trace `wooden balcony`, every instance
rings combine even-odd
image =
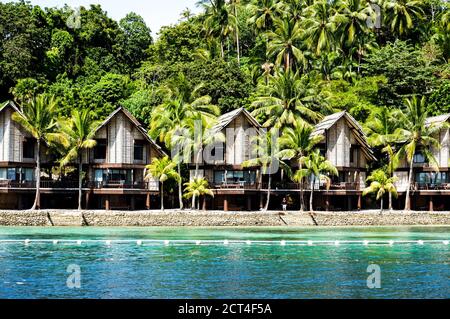
[[[85,188],[94,189],[118,189],[155,190],[159,190],[159,183],[155,182],[138,182],[130,183],[123,181],[111,181],[107,182],[84,182],[82,186],[84,190]],[[68,181],[46,180],[41,180],[40,185],[41,189],[78,189],[78,181]],[[0,189],[35,189],[36,183],[32,181],[20,181],[4,180],[0,180]]]
[[[159,183],[155,182],[133,182],[133,183],[125,181],[109,181],[107,182],[87,182],[84,187],[86,188],[95,189],[135,189],[139,190],[154,189],[158,189],[159,187]]]
[[[450,190],[450,183],[412,183],[411,188],[412,191],[431,190]]]
[[[249,183],[242,181],[243,182],[231,183],[210,183],[210,187],[214,189],[248,189],[255,190],[259,189],[260,184],[258,183]]]

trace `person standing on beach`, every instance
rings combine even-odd
[[[287,209],[287,199],[284,197],[282,201],[282,207],[283,211],[286,211]]]

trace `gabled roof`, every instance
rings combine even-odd
[[[149,143],[153,145],[158,152],[159,152],[161,156],[165,156],[167,155],[157,143],[152,139],[144,128],[140,123],[128,110],[121,106],[114,111],[99,125],[95,131],[96,134],[101,128],[102,128],[108,124],[119,112],[122,112],[138,129],[143,135]]]
[[[4,110],[7,106],[9,106],[16,112],[21,113],[20,109],[17,107],[13,101],[8,101],[4,103],[0,106],[0,112]]]
[[[242,114],[247,118],[250,123],[258,129],[262,128],[261,127],[261,126],[257,120],[244,108],[240,108],[227,113],[226,113],[222,115],[218,118],[218,122],[212,129],[213,132],[219,132],[226,128],[231,122],[241,114]]]
[[[314,130],[311,135],[313,136],[320,135],[325,135],[326,131],[336,124],[341,118],[345,118],[355,136],[355,137],[362,147],[363,151],[370,160],[376,160],[376,158],[371,147],[370,146],[367,141],[367,137],[363,130],[361,126],[350,114],[345,111],[343,111],[325,117],[321,122],[316,125]]]
[[[450,118],[450,113],[446,114],[445,114],[437,116],[427,118],[425,123],[428,127],[428,125],[437,124],[441,124],[447,122]]]

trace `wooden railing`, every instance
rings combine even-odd
[[[267,182],[259,183],[252,183],[240,182],[238,183],[210,183],[210,187],[217,189],[261,189],[265,190],[269,187]],[[276,181],[271,183],[271,190],[299,190],[300,188],[299,183],[287,182],[282,182]],[[360,183],[334,183],[330,185],[330,190],[360,190],[361,188]],[[327,189],[326,185],[322,184],[320,185],[316,185],[315,190],[325,190]],[[303,183],[303,190],[307,191],[311,189],[310,183]]]
[[[257,183],[238,182],[236,183],[210,183],[210,187],[212,188],[219,189],[259,189],[259,184]]]
[[[418,190],[450,190],[450,183],[412,183],[411,188],[411,190],[417,191]]]
[[[113,189],[143,189],[141,190],[150,189],[158,189],[160,185],[156,182],[140,182],[130,183],[119,181],[116,182],[113,181],[109,182],[84,182],[82,186],[83,188],[100,189],[106,189],[104,188]],[[44,189],[78,189],[78,181],[67,181],[45,180],[41,180],[40,187]],[[33,189],[36,187],[36,183],[32,181],[22,181],[0,180],[0,188],[15,189],[24,189],[29,188]]]

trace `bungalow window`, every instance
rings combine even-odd
[[[236,184],[240,183],[251,184],[249,185],[255,184],[256,180],[256,172],[254,171],[227,171],[225,177],[225,171],[216,171],[214,174],[214,180],[215,184],[227,183],[228,184]]]
[[[358,157],[358,147],[354,145],[351,145],[350,152],[350,163],[352,164],[356,164],[356,161]]]
[[[29,182],[34,181],[34,169],[30,168],[22,168],[22,180],[25,181]]]
[[[13,181],[20,180],[20,177],[19,170],[15,168],[1,168],[0,171],[0,180],[8,180]]]
[[[134,145],[134,160],[141,161],[145,160],[144,159],[144,145],[143,141],[135,140]]]
[[[125,182],[130,183],[131,181],[131,170],[111,169],[113,170],[110,170],[109,180],[113,182]]]
[[[23,157],[29,159],[34,159],[35,155],[35,143],[34,139],[28,138],[29,139],[25,139],[22,144],[23,148]]]
[[[445,172],[440,172],[436,173],[432,172],[421,172],[416,174],[416,182],[420,185],[425,185],[429,184],[438,185],[442,184],[447,183],[448,179],[447,173]]]
[[[418,152],[414,155],[413,162],[418,164],[422,164],[426,162],[424,154],[422,152]]]
[[[97,143],[95,147],[94,148],[94,159],[97,160],[104,160],[106,159],[107,141],[106,139],[100,139],[102,140],[97,140]]]
[[[327,152],[326,147],[326,145],[322,144],[318,146],[318,148],[321,156],[326,157]]]

